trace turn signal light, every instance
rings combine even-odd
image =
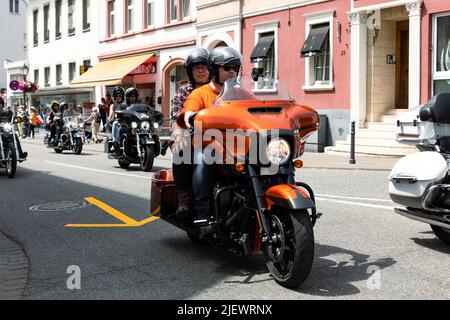
[[[298,160],[294,161],[294,167],[298,169],[302,168],[303,166],[304,165],[302,160]]]
[[[235,171],[239,173],[243,173],[245,170],[245,164],[239,163],[238,162],[235,166]]]

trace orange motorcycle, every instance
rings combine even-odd
[[[171,170],[162,170],[156,173],[152,179],[151,200],[151,209],[153,214],[181,229],[185,230],[194,243],[208,242],[244,255],[263,253],[269,270],[276,282],[285,287],[296,288],[306,280],[312,268],[315,248],[313,228],[319,216],[316,210],[313,190],[305,183],[295,181],[295,171],[304,165],[299,159],[303,154],[307,138],[320,127],[319,114],[312,108],[296,103],[279,84],[276,95],[259,100],[243,85],[234,80],[225,83],[223,92],[218,98],[214,107],[202,110],[195,115],[195,131],[192,135],[193,147],[211,148],[217,162],[218,179],[214,189],[214,216],[210,224],[213,231],[203,237],[198,228],[193,225],[193,217],[180,217],[175,214],[177,208],[175,184]]]

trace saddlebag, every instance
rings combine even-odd
[[[394,167],[389,177],[389,193],[392,201],[403,206],[411,208],[424,209],[422,204],[425,193],[428,189],[433,186],[443,182],[449,169],[447,162],[441,154],[437,152],[422,152],[409,155],[398,161]]]
[[[166,216],[170,215],[175,212],[177,207],[175,186],[173,174],[172,170],[167,169],[156,172],[152,178],[151,195],[151,213],[154,215],[159,215]]]

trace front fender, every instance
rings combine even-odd
[[[266,203],[269,209],[273,206],[295,210],[308,209],[315,208],[315,204],[306,192],[299,187],[295,185],[287,184],[277,185],[270,188],[265,192],[265,197]]]

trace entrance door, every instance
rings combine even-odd
[[[396,50],[397,61],[396,62],[396,109],[408,109],[408,100],[409,78],[409,21],[402,21],[397,23]]]

